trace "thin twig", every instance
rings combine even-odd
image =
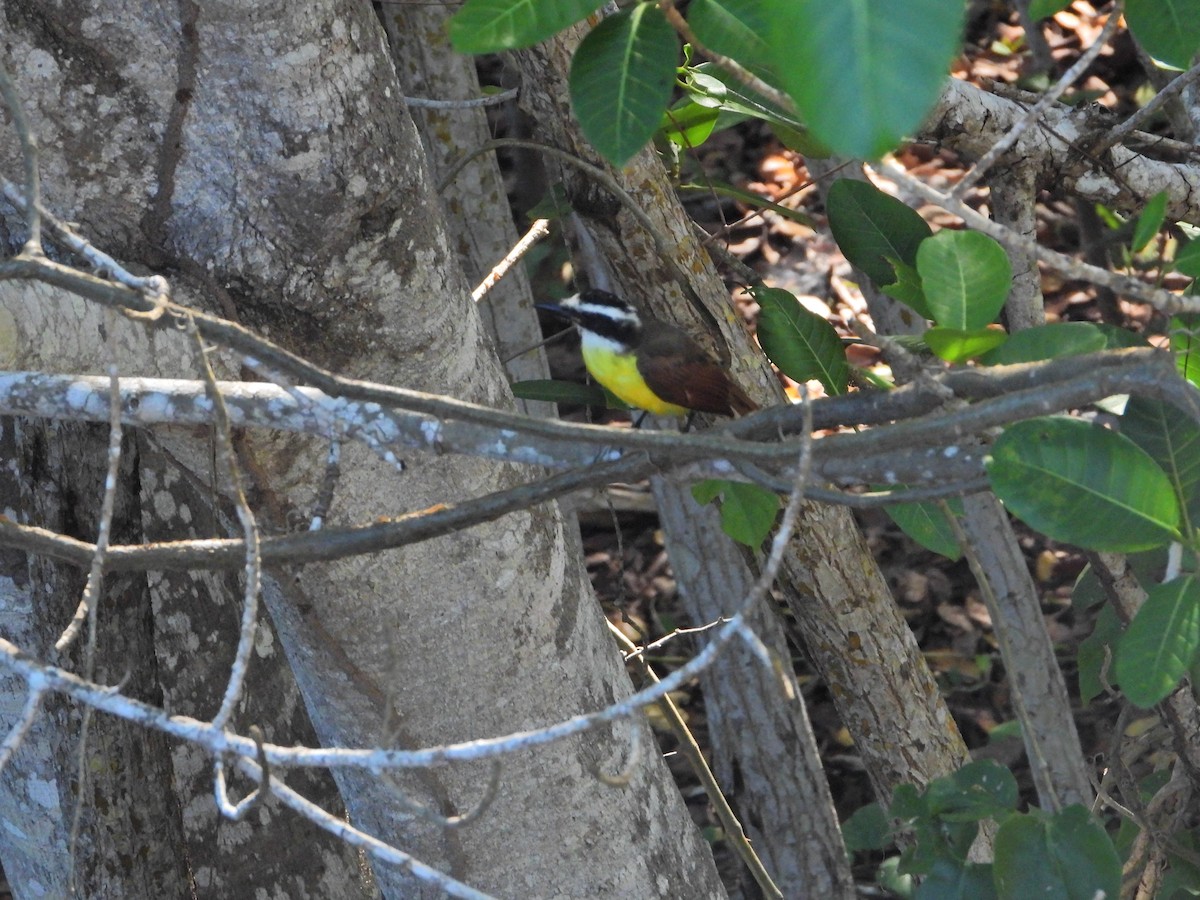
[[[1183,90],[1200,79],[1200,63],[1174,78],[1171,82],[1157,92],[1153,98],[1122,123],[1107,131],[1096,144],[1090,147],[1091,155],[1097,156],[1141,129],[1167,102],[1175,97]]]
[[[0,744],[0,773],[5,769],[28,734],[40,710],[45,691],[40,678],[35,676],[28,679],[26,687],[27,692],[26,701],[19,715]]]
[[[468,109],[493,106],[502,104],[514,99],[519,95],[519,88],[512,88],[499,93],[482,97],[459,100],[439,100],[404,96],[404,101],[407,106],[415,108],[424,108],[446,110]]]
[[[492,270],[472,292],[472,299],[478,303],[491,289],[511,268],[518,261],[540,240],[549,233],[549,219],[540,218],[534,221],[526,233],[510,251]]]

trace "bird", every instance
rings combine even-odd
[[[698,412],[727,416],[744,415],[760,408],[733,380],[728,371],[704,352],[692,337],[676,326],[640,315],[629,302],[605,290],[588,289],[553,304],[541,304],[537,307],[572,321],[581,332],[583,361],[591,376],[626,404],[656,415],[683,416]]]

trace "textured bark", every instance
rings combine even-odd
[[[788,701],[777,672],[764,666],[742,640],[734,639],[702,677],[714,772],[762,862],[784,897],[850,898],[855,895],[848,859],[814,735],[800,693]],[[741,551],[722,530],[718,511],[712,506],[698,507],[686,487],[658,477],[652,481],[673,570],[692,626],[706,625],[737,611],[755,581]],[[779,618],[761,604],[747,617],[752,630],[783,665],[791,658]]]
[[[489,403],[511,403],[432,197],[417,134],[396,100],[400,93],[382,31],[366,5],[266,3],[44,5],[11,0],[4,4],[8,67],[19,74],[43,148],[48,204],[121,259],[171,274],[176,298],[232,316],[333,370]],[[278,639],[296,675],[317,734],[325,744],[421,746],[510,733],[601,708],[630,689],[576,559],[567,554],[557,509],[545,506],[402,552],[270,574],[263,590]],[[614,789],[593,778],[592,770],[622,756],[626,725],[505,759],[499,792],[474,825],[453,831],[412,810],[413,800],[449,815],[478,803],[490,775],[487,765],[452,767],[389,783],[366,773],[339,772],[338,784],[354,823],[483,890],[504,894],[575,896],[715,896],[721,892],[709,854],[659,759],[646,760],[626,787]],[[538,474],[513,466],[449,458],[411,458],[401,476],[358,447],[345,447],[330,522],[357,522],[500,489]],[[238,450],[261,526],[277,532],[306,525],[324,470],[320,442],[255,434],[238,438]],[[182,431],[154,436],[163,464],[147,470],[147,499],[179,505],[147,520],[147,528],[174,529],[205,493],[219,494],[208,436]],[[271,894],[351,896],[358,882],[320,881],[324,851],[310,848],[303,871],[261,888]],[[197,578],[192,584],[160,582],[160,596],[226,621],[235,609],[215,607],[229,581]],[[234,719],[238,727],[296,722],[296,709],[285,696],[276,720],[264,719],[272,697],[255,686]],[[82,308],[68,323],[81,341],[61,363],[92,357],[99,317]],[[163,638],[159,657],[166,665],[189,639],[213,640],[229,623],[212,621]],[[175,350],[122,368],[127,374],[188,373],[189,357]],[[375,878],[389,897],[429,894],[404,873],[380,867]],[[14,171],[14,144],[5,133],[0,150],[6,171]],[[203,703],[182,680],[172,695],[181,703]]]
[[[963,524],[994,596],[989,608],[1001,653],[1014,687],[1012,694],[1023,728],[1023,737],[1042,809],[1057,810],[1074,803],[1090,804],[1094,796],[1072,712],[1065,681],[1041,612],[1038,592],[1003,507],[992,493],[965,496]]]
[[[1139,212],[1148,198],[1163,190],[1168,194],[1167,220],[1200,224],[1200,168],[1193,163],[1154,158],[1153,138],[1137,150],[1120,145],[1105,152],[1098,161],[1090,154],[1070,151],[1086,135],[1103,135],[1110,126],[1103,113],[1057,105],[1045,112],[1039,127],[1026,129],[1009,154],[1037,172],[1038,183],[1055,187],[1094,204],[1098,202],[1124,212]],[[1027,113],[1027,105],[952,77],[916,137],[960,153],[970,160],[982,156]]]
[[[191,891],[182,831],[171,785],[172,770],[167,739],[109,716],[91,716],[82,748],[82,710],[60,698],[48,697],[33,732],[0,777],[0,855],[15,897],[100,896],[187,896]],[[14,518],[79,537],[95,536],[108,456],[106,430],[92,426],[16,424],[5,422],[3,448],[8,463],[0,476],[0,503]],[[149,593],[144,575],[107,577],[97,615],[95,679],[102,684],[120,685],[129,696],[159,704]],[[79,602],[87,573],[45,561],[6,558],[7,593],[3,617],[4,636],[46,659]],[[113,540],[124,541],[137,533],[139,516],[134,457],[128,440],[113,518]],[[5,678],[2,729],[11,728],[24,700],[24,684]],[[87,629],[60,665],[81,668]],[[78,838],[73,853],[70,838],[74,817],[79,816]]]

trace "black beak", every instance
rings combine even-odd
[[[574,321],[574,317],[571,310],[555,304],[537,304],[534,308],[545,311],[569,320]]]

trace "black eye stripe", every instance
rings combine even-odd
[[[637,321],[628,319],[615,320],[609,315],[603,313],[575,310],[575,317],[580,327],[604,337],[632,346],[636,343],[640,329]]]

